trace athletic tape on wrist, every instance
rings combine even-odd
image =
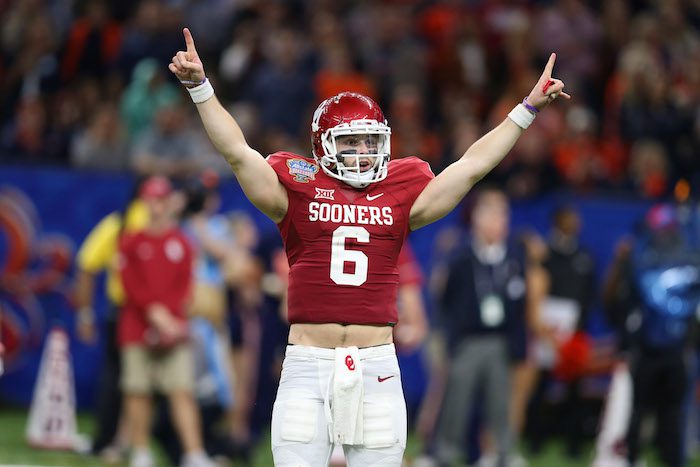
[[[195,87],[191,88],[187,88],[194,103],[197,104],[202,103],[210,99],[214,94],[214,90],[209,80],[205,77],[205,81],[201,84]]]
[[[518,103],[508,115],[509,118],[520,127],[523,129],[527,129],[534,120],[536,115],[528,110],[524,105]]]

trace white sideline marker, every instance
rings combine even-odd
[[[625,438],[632,409],[632,379],[627,364],[621,362],[616,364],[614,368],[602,418],[601,428],[596,443],[596,455],[593,463],[593,467],[624,467],[628,465],[627,460],[614,450],[614,446]]]
[[[26,439],[29,445],[37,448],[82,451],[86,449],[87,440],[78,434],[76,428],[76,413],[74,381],[69,349],[69,339],[65,331],[55,327],[50,332],[46,340],[35,387],[26,430]]]

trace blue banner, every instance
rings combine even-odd
[[[0,400],[18,404],[28,404],[31,398],[44,339],[51,326],[62,326],[71,337],[71,347],[79,406],[92,405],[103,344],[87,345],[75,338],[74,315],[70,298],[73,281],[75,253],[90,229],[109,212],[121,209],[129,196],[134,180],[132,175],[47,169],[0,167],[0,310],[2,317],[1,339],[9,349],[6,356],[6,374],[0,378]],[[600,271],[608,264],[616,241],[631,230],[632,226],[648,208],[648,203],[631,200],[591,199],[570,198],[569,202],[580,210],[583,221],[583,239],[587,247],[593,251]],[[560,199],[551,197],[533,201],[514,204],[512,212],[512,231],[528,228],[546,235],[552,210]],[[461,217],[459,209],[438,222],[413,233],[409,239],[427,277],[431,268],[432,252],[436,237],[443,228],[456,225]],[[235,180],[227,180],[221,186],[223,211],[242,210],[250,214],[263,234],[268,234],[277,228],[247,201]],[[401,359],[408,404],[414,404],[423,395],[426,373],[419,354]],[[100,286],[95,308],[104,312],[105,300]]]

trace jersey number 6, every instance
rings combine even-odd
[[[346,285],[359,286],[366,282],[368,269],[368,258],[363,252],[356,250],[346,250],[344,241],[348,238],[354,238],[360,243],[369,243],[370,238],[369,233],[365,228],[352,226],[340,226],[333,233],[332,239],[331,256],[330,277],[337,285]],[[354,263],[355,267],[354,272],[350,273],[344,272],[345,263]]]

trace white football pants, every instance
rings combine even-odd
[[[279,388],[273,410],[271,432],[271,440],[274,463],[276,467],[312,467],[327,466],[333,447],[329,430],[332,423],[330,407],[333,403],[331,390],[335,359],[335,350],[308,346],[290,345],[286,350]],[[364,383],[363,410],[363,445],[343,445],[348,466],[401,466],[407,433],[406,407],[401,382],[401,377],[393,343],[359,350]]]

